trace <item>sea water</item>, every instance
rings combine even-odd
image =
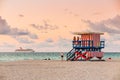
[[[61,60],[61,55],[60,54],[62,53],[58,52],[32,52],[28,53],[20,52],[0,52],[0,61],[11,61],[26,60],[50,60],[48,59],[53,60]],[[111,58],[114,59],[120,59],[120,52],[105,52],[103,59]],[[66,56],[67,52],[64,52],[64,60],[66,60]]]

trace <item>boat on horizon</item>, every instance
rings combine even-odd
[[[21,46],[20,48],[15,50],[15,52],[36,52],[32,49],[23,49]]]

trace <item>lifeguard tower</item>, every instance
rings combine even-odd
[[[104,54],[105,53],[100,50],[103,49],[105,45],[105,42],[104,41],[100,41],[100,35],[103,35],[103,33],[97,33],[93,32],[85,33],[79,33],[77,32],[72,34],[78,35],[80,35],[76,37],[75,35],[72,42],[73,48],[70,52],[67,53],[67,60],[75,61],[80,60],[89,60],[93,58],[94,57],[98,58],[100,61],[104,55]]]

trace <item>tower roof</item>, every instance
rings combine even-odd
[[[96,34],[103,35],[105,33],[95,32],[73,32],[73,34],[78,35],[91,34]]]

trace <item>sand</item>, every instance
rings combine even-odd
[[[5,62],[0,62],[0,80],[120,80],[120,60],[116,60],[98,61],[62,61],[44,60],[25,60],[27,61],[23,61]]]

